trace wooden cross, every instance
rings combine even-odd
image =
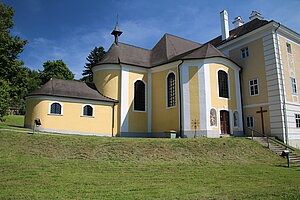
[[[261,115],[261,119],[262,131],[263,136],[265,136],[264,129],[264,122],[263,113],[266,112],[267,112],[267,110],[263,110],[261,106],[260,108],[260,111],[255,112],[258,113],[262,114]]]

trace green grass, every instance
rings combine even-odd
[[[145,139],[117,138],[86,136],[32,135],[0,130],[0,199],[130,199],[250,199],[300,199],[300,168],[285,168],[285,160],[253,141],[245,138],[235,138],[213,139],[206,138],[192,139]]]
[[[4,119],[6,121],[1,122],[0,120],[0,128],[10,129],[23,130],[30,130],[26,128],[24,128],[24,115],[7,115],[9,116],[5,116]]]

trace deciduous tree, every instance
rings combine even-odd
[[[47,82],[52,78],[55,78],[67,80],[73,80],[74,78],[74,74],[73,74],[62,60],[56,60],[54,61],[48,61],[43,64],[44,70],[40,71],[40,74],[41,84],[45,84]]]

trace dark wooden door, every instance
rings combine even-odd
[[[222,110],[221,112],[220,110],[220,120],[221,130],[221,134],[230,134],[230,130],[229,117],[229,112],[227,111]]]

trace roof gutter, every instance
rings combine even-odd
[[[288,146],[288,132],[287,121],[286,104],[286,93],[285,91],[283,77],[284,79],[283,72],[283,67],[280,61],[281,61],[281,56],[280,51],[278,54],[279,61],[278,64],[279,64],[280,78],[281,79],[280,82],[281,88],[282,86],[283,96],[282,94],[283,100],[282,99],[283,106],[284,122],[285,130],[284,141]],[[275,30],[276,44],[276,48],[277,46],[278,51],[280,50],[278,34],[278,32],[277,32],[281,25],[281,24],[277,22],[278,26]]]

